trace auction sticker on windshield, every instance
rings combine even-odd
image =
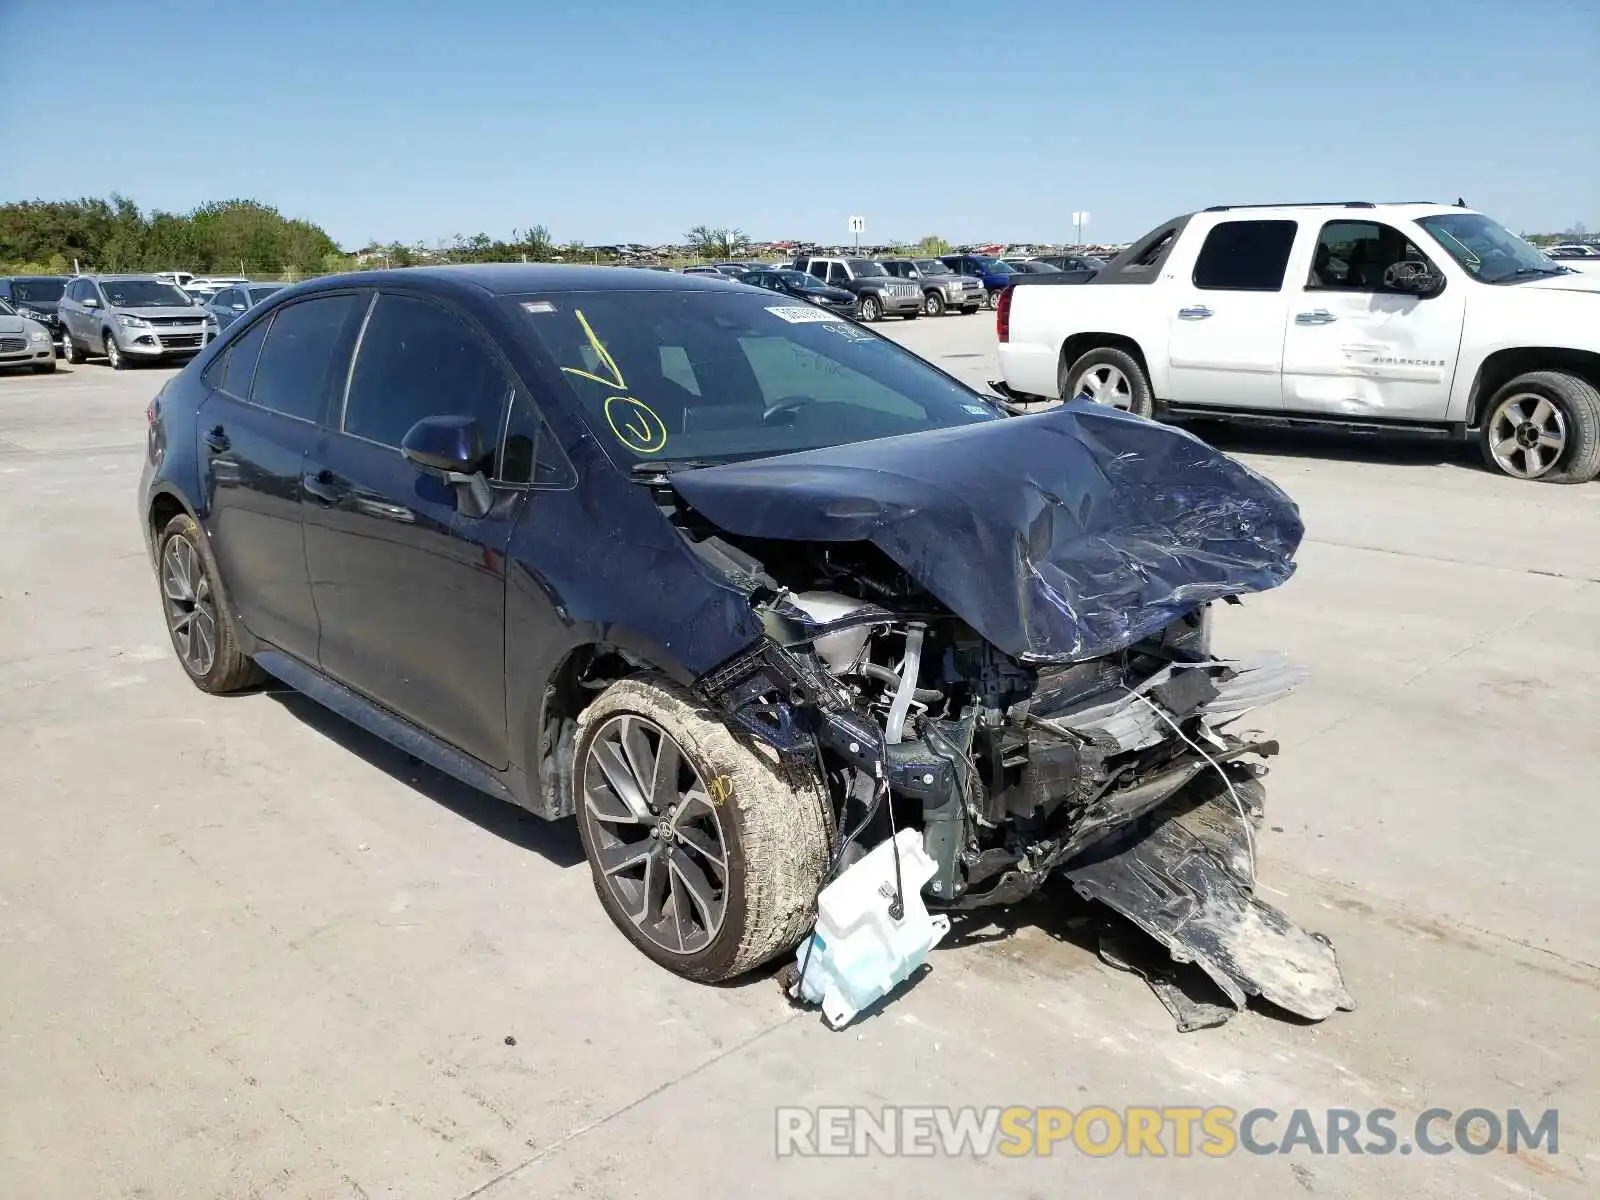
[[[789,323],[842,322],[842,318],[823,309],[808,305],[782,306],[767,307],[766,311]]]

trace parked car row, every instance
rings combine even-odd
[[[0,304],[4,305],[0,328],[0,365],[29,365],[39,372],[54,371],[57,354],[74,364],[99,355],[119,371],[132,363],[187,359],[239,317],[283,286],[253,283],[241,278],[199,280],[185,272],[64,276],[15,276],[0,278]],[[41,331],[49,352],[47,357],[39,351]],[[188,288],[175,281],[178,276],[188,281]]]

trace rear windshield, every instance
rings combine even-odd
[[[67,280],[47,279],[43,280],[13,280],[9,286],[13,299],[19,303],[55,303],[62,298]]]
[[[264,287],[252,287],[248,289],[249,301],[252,304],[258,303],[282,288],[279,286],[266,286]]]
[[[681,460],[732,461],[999,419],[999,410],[978,395],[890,341],[813,305],[731,290],[727,293],[605,291],[507,299],[561,370],[584,421],[615,460],[624,464]]]
[[[190,307],[194,303],[189,296],[173,285],[154,280],[102,280],[100,285],[111,305],[124,308],[179,307]]]

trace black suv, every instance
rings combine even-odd
[[[1206,602],[1283,581],[1302,530],[1293,506],[1270,484],[1183,433],[1086,402],[1020,418],[857,322],[775,292],[684,276],[610,268],[502,265],[333,276],[286,289],[245,313],[152,400],[139,510],[172,643],[191,681],[212,694],[244,690],[270,674],[439,769],[548,819],[575,815],[600,900],[617,927],[654,960],[693,979],[727,979],[795,946],[814,921],[817,893],[832,873],[899,826],[920,828],[937,870],[927,890],[948,908],[1015,901],[1112,830],[1133,846],[1084,866],[1107,889],[1120,870],[1160,877],[1170,844],[1136,862],[1154,809],[1179,795],[1230,835],[1229,791],[1259,792],[1257,773],[1238,762],[1258,745],[1229,731],[1228,704],[1258,705],[1282,689],[1282,674],[1210,657]],[[1293,946],[1296,1012],[1342,997],[1330,949],[1304,935]],[[1225,913],[1261,925],[1259,906],[1218,866]]]

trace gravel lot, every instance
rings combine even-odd
[[[1270,898],[1335,942],[1360,1009],[1311,1027],[1251,1011],[1222,1029],[1181,1036],[1144,983],[1102,966],[1067,905],[1038,902],[1000,926],[963,926],[909,993],[842,1035],[785,1006],[770,978],[713,990],[678,981],[629,948],[596,903],[571,824],[548,826],[441,778],[292,694],[207,699],[172,662],[134,508],[146,404],[167,371],[114,372],[96,362],[49,377],[0,376],[0,944],[0,1192],[9,1197],[687,1197],[1058,1196],[1085,1188],[1133,1196],[1581,1196],[1600,1181],[1599,889],[1594,875],[1600,752],[1600,488],[1526,485],[1479,470],[1471,452],[1305,437],[1217,435],[1300,501],[1310,530],[1294,581],[1220,615],[1220,649],[1285,649],[1315,672],[1304,690],[1262,717],[1285,748],[1270,780],[1263,871]],[[1140,1158],[775,1160],[773,1106],[889,1103],[1293,1107],[1560,1109],[1559,1155]],[[976,383],[995,375],[991,315],[884,324],[881,329]]]

